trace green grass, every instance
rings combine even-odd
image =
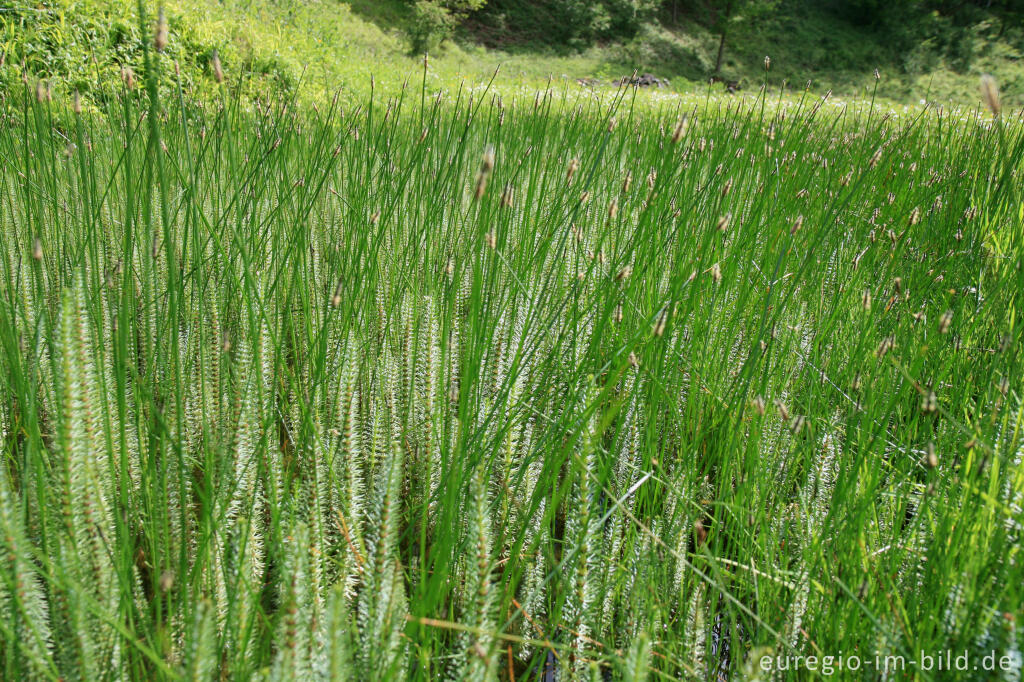
[[[1024,426],[1021,375],[1022,214],[1018,175],[1024,144],[1021,123],[952,109],[899,112],[811,96],[643,98],[630,91],[444,89],[429,74],[393,95],[304,108],[280,97],[250,109],[225,85],[204,105],[182,95],[163,57],[149,53],[135,89],[120,88],[101,111],[77,113],[29,87],[0,127],[0,667],[3,679],[537,679],[548,665],[563,679],[754,679],[763,655],[903,655],[947,650],[1011,657],[1019,680]],[[911,669],[922,680],[945,675]]]
[[[393,95],[404,80],[418,81],[422,57],[411,55],[404,29],[409,20],[409,5],[403,0],[310,0],[166,0],[171,42],[165,56],[164,96],[174,97],[171,62],[180,64],[185,94],[207,99],[217,91],[208,65],[211,53],[217,49],[229,76],[247,83],[246,99],[277,96],[281,91],[297,91],[305,103],[324,100],[340,90],[345,103],[353,104],[368,96],[370,75]],[[1007,106],[1024,105],[1024,73],[1019,30],[1012,27],[1003,34],[984,22],[961,33],[939,36],[959,43],[962,62],[951,63],[934,40],[925,40],[913,50],[899,51],[870,28],[851,27],[812,2],[793,2],[787,11],[752,28],[740,26],[727,48],[723,76],[739,80],[746,93],[757,92],[764,55],[772,55],[776,85],[784,80],[798,96],[809,79],[814,93],[856,98],[876,97],[891,104],[927,102],[971,106],[979,103],[977,80],[982,73],[993,73],[1002,85]],[[456,40],[446,41],[432,58],[432,85],[454,89],[461,83],[484,84],[500,66],[497,88],[541,88],[549,78],[572,83],[578,78],[597,78],[608,83],[637,69],[672,79],[671,93],[703,91],[717,51],[717,38],[692,17],[681,17],[675,26],[652,22],[630,40],[573,51],[513,42],[490,48],[481,45],[496,32],[463,30]],[[23,69],[31,82],[39,78],[54,81],[63,90],[79,89],[88,104],[104,108],[117,91],[122,64],[142,71],[142,37],[137,27],[137,0],[13,0],[0,11],[0,86],[10,109],[17,110]],[[877,85],[871,75],[877,67],[884,78]],[[148,3],[149,13],[155,13],[158,4]]]

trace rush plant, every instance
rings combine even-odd
[[[245,106],[225,78],[217,101],[160,100],[155,83],[163,57],[154,50],[106,111],[83,114],[75,99],[27,84],[22,109],[0,125],[0,673],[3,679],[629,679],[754,679],[762,656],[905,656],[948,649],[1010,661],[1001,679],[1019,679],[1024,485],[1021,294],[1024,290],[1020,177],[1024,129],[1011,115],[925,109],[901,113],[807,97],[644,99],[632,90],[580,95],[562,92],[413,91],[343,110],[335,103],[301,110],[290,99]],[[802,680],[807,670],[771,673]]]

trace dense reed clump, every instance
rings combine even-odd
[[[1024,485],[1020,296],[1024,289],[1020,178],[1024,133],[1015,116],[927,110],[901,115],[828,101],[757,98],[650,104],[630,91],[600,94],[447,92],[379,101],[300,112],[288,101],[244,107],[216,62],[224,99],[208,106],[160,98],[150,75],[126,78],[123,94],[100,114],[85,114],[78,100],[32,96],[0,129],[0,640],[3,679],[541,679],[716,679],[754,676],[760,655],[899,654],[950,649],[1011,657],[1003,679],[1019,679]]]

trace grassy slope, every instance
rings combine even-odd
[[[353,94],[366,91],[370,75],[389,88],[408,78],[418,78],[422,60],[408,55],[401,27],[407,19],[407,6],[399,0],[354,0],[347,2],[274,3],[267,0],[170,0],[165,3],[172,33],[171,56],[182,62],[187,88],[213,89],[207,62],[212,49],[219,50],[229,74],[249,73],[261,80],[307,83],[302,92],[317,94],[337,88]],[[1006,102],[1021,105],[1024,76],[1019,51],[1005,42],[989,43],[977,39],[973,66],[957,71],[931,57],[925,44],[918,54],[895,54],[870,34],[832,21],[820,12],[810,8],[774,21],[733,42],[726,54],[725,74],[752,90],[760,80],[759,68],[766,53],[773,57],[772,81],[802,84],[811,79],[815,90],[833,89],[840,95],[865,95],[873,84],[871,73],[876,66],[884,73],[878,95],[895,102],[917,102],[924,98],[972,105],[977,102],[977,77],[984,72],[994,73],[1002,84]],[[464,79],[472,83],[487,79],[501,65],[500,84],[536,87],[549,77],[567,81],[584,76],[610,80],[635,68],[673,78],[673,90],[692,90],[711,68],[717,40],[695,23],[683,20],[673,31],[653,24],[630,42],[563,54],[519,48],[511,51],[484,48],[468,40],[446,43],[432,59],[432,76],[439,85],[453,86]],[[95,90],[97,81],[116,82],[119,62],[140,64],[134,0],[57,0],[43,5],[17,0],[0,17],[0,48],[6,57],[0,77],[8,89],[19,81],[23,61],[32,76],[65,78],[85,92]]]

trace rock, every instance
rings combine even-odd
[[[657,88],[667,87],[670,83],[667,78],[661,78],[657,77],[652,74],[645,74],[635,77],[618,79],[611,83],[617,87],[621,87],[624,85],[632,85],[638,87],[659,87]]]

